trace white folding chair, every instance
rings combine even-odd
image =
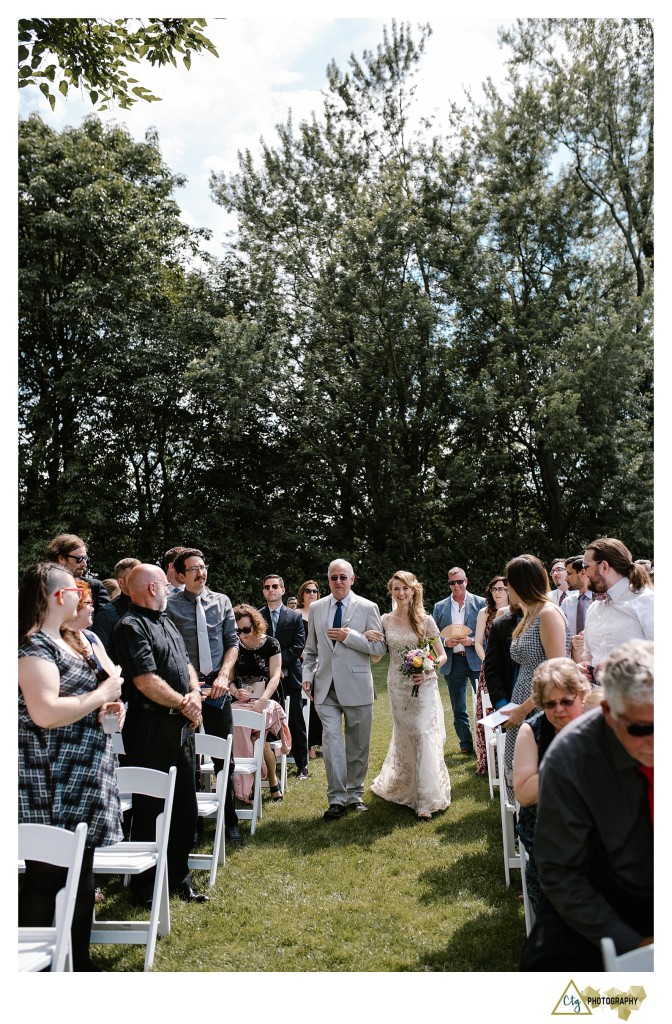
[[[116,769],[119,792],[149,796],[163,801],[163,811],[157,816],[155,840],[150,842],[125,841],[96,849],[93,866],[95,874],[136,875],[155,867],[155,878],[149,919],[140,921],[110,921],[94,919],[92,924],[91,943],[134,944],[146,944],[144,971],[150,970],[153,963],[157,936],[169,934],[170,918],[167,865],[167,848],[177,769],[173,765],[167,773],[152,769],[136,767],[124,767]]]
[[[88,827],[85,822],[80,822],[73,833],[63,828],[39,824],[18,824],[18,842],[19,870],[25,870],[25,860],[42,862],[67,869],[66,883],[56,896],[54,925],[47,927],[21,926],[18,930],[18,972],[41,971],[48,967],[53,972],[72,971],[71,930]]]
[[[526,932],[529,935],[534,923],[536,917],[529,897],[527,886],[527,867],[529,860],[529,856],[522,842],[519,837],[518,842],[520,861],[522,887]]]
[[[250,834],[254,835],[256,828],[256,822],[262,818],[262,802],[261,798],[262,782],[262,770],[266,725],[266,712],[257,712],[244,708],[237,708],[233,705],[232,712],[234,731],[237,727],[259,732],[258,736],[254,743],[253,755],[249,757],[234,756],[234,775],[254,777],[253,799],[251,808],[236,808],[238,820],[251,820]]]
[[[212,790],[212,780],[215,774],[214,766],[211,756],[205,753],[198,755],[198,768],[200,777],[203,787],[203,791],[210,793]],[[202,722],[197,733],[193,735],[204,735],[207,733]]]
[[[496,736],[496,748],[500,774],[500,784],[499,789],[503,852],[506,885],[510,886],[510,868],[521,869],[520,857],[516,849],[516,841],[514,821],[515,807],[508,801],[507,788],[504,782],[504,765],[505,733],[500,727],[495,730]]]
[[[635,971],[644,972],[654,972],[654,944],[636,948],[621,955],[617,955],[614,940],[610,937],[601,938],[601,948],[604,970],[611,972]]]
[[[310,710],[310,699],[305,692],[301,692],[302,706],[302,711],[306,733],[306,741],[308,741],[309,732]],[[284,795],[287,782],[287,773],[286,768],[287,764],[296,764],[295,758],[290,754],[285,756],[284,763],[284,774],[282,784],[282,790]],[[289,718],[289,695],[285,701],[284,708],[287,718]]]
[[[287,763],[294,760],[282,751],[282,739],[276,740],[271,740],[269,744],[276,758],[277,774],[280,783],[282,794],[285,794],[287,786]],[[283,707],[286,719],[289,718],[290,697],[287,695]],[[262,788],[271,788],[268,779],[262,779]]]
[[[497,743],[494,728],[484,725],[484,733],[490,798],[494,799],[494,787],[499,786],[500,782],[498,774],[498,762],[496,754],[496,747]],[[482,709],[484,717],[493,706],[487,691],[483,691],[481,696],[482,698]]]
[[[190,869],[210,870],[209,885],[214,886],[218,864],[225,865],[225,835],[224,808],[233,740],[233,733],[226,739],[208,734],[194,733],[196,754],[211,759],[215,757],[223,761],[223,766],[218,774],[215,792],[197,792],[198,815],[203,818],[216,818],[213,850],[211,854],[191,854],[188,861]]]

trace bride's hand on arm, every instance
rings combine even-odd
[[[368,640],[372,642],[378,642],[384,640],[384,634],[376,629],[367,629],[363,634],[366,638]]]
[[[436,664],[437,669],[441,667],[447,660],[447,655],[440,638],[439,638],[433,642],[431,646],[437,659]]]

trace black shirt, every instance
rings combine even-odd
[[[129,702],[129,708],[146,702],[157,708],[161,707],[141,693],[132,682],[134,677],[148,673],[156,674],[178,693],[185,695],[189,690],[189,660],[184,642],[178,629],[165,613],[131,604],[129,609],[114,627],[111,639],[111,656],[121,667],[124,679],[123,698]]]

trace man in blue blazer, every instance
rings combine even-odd
[[[453,712],[453,722],[460,746],[460,752],[466,755],[474,755],[474,746],[469,717],[466,708],[466,691],[468,679],[475,692],[481,665],[481,661],[474,650],[477,615],[486,602],[485,598],[471,594],[467,590],[468,580],[463,568],[455,567],[449,571],[450,596],[435,604],[432,615],[440,631],[450,624],[463,624],[471,629],[469,636],[462,639],[442,638],[448,659],[441,669],[447,683]]]

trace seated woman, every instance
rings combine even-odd
[[[234,702],[233,707],[245,707],[258,712],[265,711],[267,732],[264,748],[264,777],[268,777],[272,799],[276,802],[282,800],[283,796],[276,774],[276,757],[268,739],[281,739],[283,753],[288,753],[291,747],[291,739],[283,708],[272,697],[279,685],[281,670],[281,651],[279,641],[266,635],[266,624],[260,613],[250,605],[242,604],[233,608],[239,642],[238,657],[235,666],[235,680],[230,685],[229,689]],[[234,731],[233,753],[235,757],[252,757],[254,736],[250,730],[235,726]],[[233,780],[237,799],[249,802],[254,779],[235,775]]]
[[[538,795],[539,769],[543,756],[558,732],[583,712],[592,687],[586,675],[570,658],[558,657],[544,662],[535,670],[532,679],[532,699],[543,711],[521,725],[515,743],[513,770],[513,785],[516,799],[521,806],[518,818],[518,834],[529,856],[526,877],[527,890],[533,909],[537,911],[541,894],[538,875],[533,854]]]

